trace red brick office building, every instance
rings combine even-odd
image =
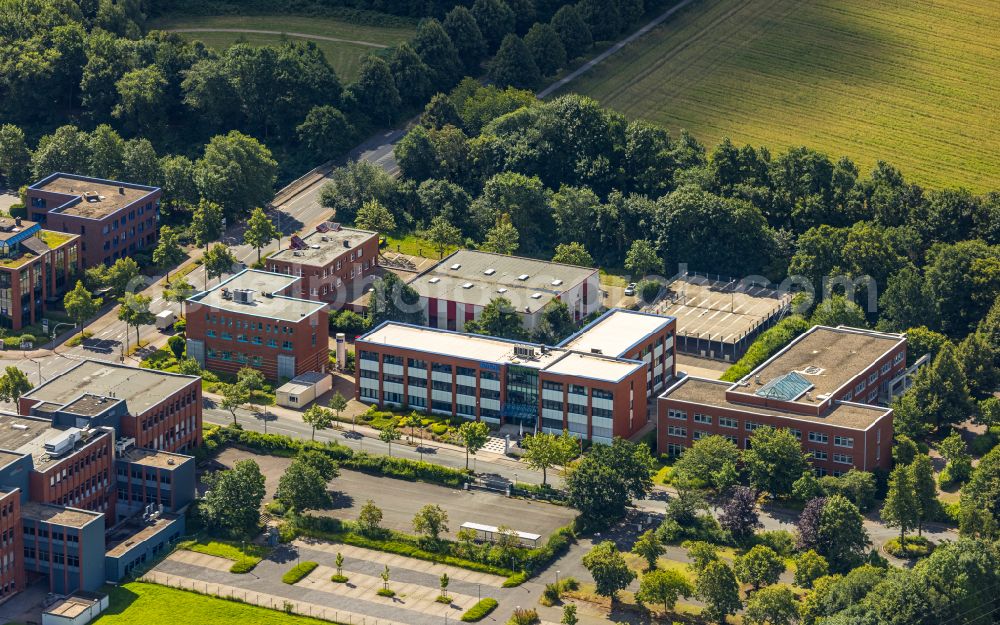
[[[184,375],[126,366],[102,361],[86,360],[66,372],[31,390],[19,399],[19,413],[51,419],[54,424],[69,427],[84,423],[91,427],[113,427],[121,439],[134,439],[133,444],[138,447],[171,452],[187,451],[199,446],[202,440],[202,393],[200,377]]]
[[[48,307],[59,300],[80,273],[80,236],[45,230],[38,223],[17,218],[0,218],[0,327],[15,331],[40,321]]]
[[[658,400],[658,443],[661,451],[675,456],[702,436],[722,434],[744,449],[750,445],[752,432],[760,426],[786,428],[799,438],[817,473],[838,475],[852,468],[867,470],[890,468],[894,413],[887,407],[894,394],[903,387],[906,374],[906,336],[851,328],[815,326],[735,384],[684,375],[663,393]]]
[[[316,231],[303,237],[293,236],[289,241],[289,246],[267,258],[267,268],[270,272],[299,277],[293,288],[295,297],[329,303],[334,310],[339,310],[362,295],[367,284],[376,274],[379,246],[377,233],[369,231],[343,227],[336,223],[325,222],[317,227]]]
[[[28,217],[49,230],[80,235],[83,267],[87,268],[102,264],[111,265],[116,260],[142,250],[151,250],[155,245],[157,236],[159,203],[162,192],[160,188],[62,173],[55,173],[27,188]]]
[[[270,380],[290,379],[307,372],[326,372],[329,360],[329,321],[328,304],[292,296],[299,291],[298,277],[257,270],[246,270],[210,289],[191,297],[185,302],[187,346],[188,354],[208,370],[235,373],[245,366],[259,369]]]
[[[587,327],[595,334],[588,338],[586,329],[567,342],[589,349],[580,350],[569,347],[554,347],[397,323],[385,323],[357,340],[356,398],[363,402],[397,406],[478,420],[496,425],[507,424],[522,425],[526,431],[561,432],[565,429],[577,437],[606,445],[615,437],[631,438],[648,424],[649,381],[668,367],[673,371],[673,318],[614,310]],[[622,357],[616,353],[632,353],[639,358]]]

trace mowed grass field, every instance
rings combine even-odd
[[[710,147],[726,136],[739,144],[767,145],[773,152],[802,144],[827,153],[833,158],[851,156],[866,175],[878,159],[893,163],[911,180],[933,188],[963,186],[977,192],[1000,189],[1000,26],[1000,1],[986,0],[700,0],[569,85],[566,90],[585,94],[634,118],[645,118],[675,130],[685,128]]]
[[[110,604],[108,610],[94,621],[99,625],[173,625],[179,622],[185,622],[194,625],[329,625],[329,622],[285,613],[281,611],[268,609],[147,583],[134,582],[110,589]]]
[[[412,37],[416,28],[360,25],[327,17],[285,16],[224,16],[171,17],[158,19],[151,22],[150,29],[175,30],[190,40],[200,40],[210,47],[221,50],[238,41],[244,41],[256,45],[279,44],[284,38],[311,41],[320,48],[343,82],[351,81],[357,74],[364,56],[379,49],[394,46]],[[243,31],[271,31],[276,34],[245,32]]]

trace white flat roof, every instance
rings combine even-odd
[[[471,522],[465,522],[460,527],[464,529],[469,529],[486,532],[497,533],[499,532],[499,527]],[[516,530],[511,530],[522,539],[536,541],[542,537],[538,534],[530,533]]]
[[[489,363],[517,365],[538,369],[557,374],[576,376],[604,381],[616,382],[644,365],[639,362],[557,348],[549,348],[525,342],[511,341],[494,337],[388,322],[358,339],[359,343],[390,346],[444,356]],[[531,359],[515,356],[515,348],[519,345],[532,345],[535,349],[535,357]]]
[[[541,354],[539,349],[535,349],[540,358],[533,361],[514,358],[514,349],[516,345],[529,343],[504,340],[494,337],[461,333],[425,327],[396,323],[386,323],[361,337],[359,341],[416,350],[440,355],[494,363],[511,363],[540,368],[552,362],[560,355],[551,350],[546,354]]]
[[[638,362],[629,360],[621,360],[611,357],[603,357],[580,352],[570,351],[562,358],[545,368],[545,372],[595,379],[614,381],[620,380],[644,365]]]
[[[560,347],[585,352],[592,352],[596,349],[601,354],[612,356],[622,356],[634,346],[652,334],[667,326],[674,318],[620,309],[614,309],[559,345]]]
[[[224,311],[295,323],[327,307],[327,303],[312,301],[278,294],[300,280],[298,277],[252,269],[247,269],[208,290],[193,296],[186,301],[190,304],[198,304]],[[223,297],[223,288],[231,290],[246,289],[253,291],[253,303],[240,303],[231,298]]]

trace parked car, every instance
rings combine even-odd
[[[636,283],[629,283],[626,287],[624,293],[625,296],[632,296],[636,295],[636,291],[637,285]]]

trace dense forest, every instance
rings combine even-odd
[[[489,59],[505,44],[522,52],[529,47],[543,64],[543,72],[531,57],[533,83],[589,51],[596,39],[616,37],[644,14],[643,0],[584,1],[580,3],[486,0],[467,3],[305,2],[192,3],[184,1],[153,3],[142,0],[0,0],[0,185],[15,188],[54,168],[103,176],[125,175],[136,182],[165,185],[168,199],[187,206],[205,193],[185,161],[165,162],[173,157],[196,160],[212,138],[237,132],[260,143],[261,158],[277,164],[268,183],[293,179],[320,163],[340,155],[376,129],[391,125],[422,108],[432,93],[451,89],[465,75],[478,76],[493,65]],[[421,19],[411,41],[366,57],[357,80],[345,86],[315,44],[289,41],[271,47],[236,43],[220,53],[171,33],[147,30],[147,14],[174,11],[211,13],[298,10],[305,14],[329,11],[342,18],[366,22],[397,19],[378,10]],[[223,197],[212,197],[232,215],[244,210]],[[516,56],[497,70],[502,73],[523,60]],[[618,15],[611,29],[603,15]],[[111,155],[101,141],[114,143]],[[266,194],[251,203],[265,203]],[[512,78],[524,87],[524,78]]]

